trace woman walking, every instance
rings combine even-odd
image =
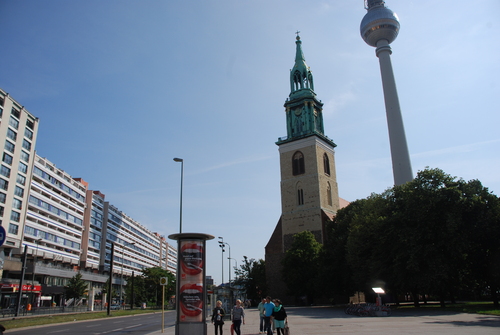
[[[220,300],[216,302],[216,306],[213,311],[212,318],[211,320],[215,327],[215,335],[218,335],[218,330],[220,330],[220,335],[223,335],[223,327],[224,323],[223,319],[225,315],[225,311],[222,307],[222,303]]]
[[[233,309],[232,318],[235,333],[238,335],[241,335],[241,332],[240,327],[242,323],[245,324],[244,317],[245,316],[243,307],[241,305],[241,300],[237,299],[236,304]]]
[[[285,321],[287,317],[286,311],[285,310],[280,300],[275,298],[274,303],[275,306],[272,315],[274,319],[274,324],[278,335],[282,334],[285,335],[284,331],[285,327]]]

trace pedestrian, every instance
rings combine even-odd
[[[271,296],[267,296],[266,299],[266,303],[264,304],[265,312],[265,318],[264,316],[265,323],[264,328],[267,333],[267,335],[272,335],[273,333],[271,322],[272,313],[273,313],[275,305],[274,304],[271,300]]]
[[[234,328],[236,335],[241,335],[241,331],[240,328],[242,323],[245,324],[244,318],[245,316],[244,309],[241,305],[241,300],[237,299],[236,301],[236,305],[234,306],[232,316],[232,320]]]
[[[215,327],[215,335],[218,335],[218,330],[220,330],[220,335],[223,335],[223,327],[224,323],[223,319],[225,315],[225,311],[222,307],[222,303],[219,299],[216,303],[216,307],[213,310],[212,318],[211,320]]]
[[[2,325],[0,325],[0,335],[4,333],[3,332],[7,329]]]
[[[260,319],[259,326],[259,334],[262,334],[266,332],[264,332],[265,316],[265,309],[264,304],[266,303],[266,299],[264,298],[262,298],[258,305],[259,315]]]
[[[274,319],[274,323],[277,333],[277,335],[281,335],[279,334],[285,335],[284,331],[285,327],[285,321],[287,317],[286,311],[281,302],[279,299],[275,299],[274,302],[275,306],[272,315]]]

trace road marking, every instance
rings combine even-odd
[[[62,329],[64,330],[59,330],[46,333],[48,334],[55,333],[66,332],[70,330],[71,329]]]

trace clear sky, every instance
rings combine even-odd
[[[315,93],[324,103],[325,134],[337,144],[335,160],[340,196],[352,202],[393,186],[393,179],[379,66],[375,51],[360,38],[359,25],[366,12],[362,1],[230,0],[109,0],[105,1],[29,0],[0,0],[0,87],[41,120],[36,151],[73,176],[89,181],[91,189],[103,191],[105,199],[150,229],[166,236],[179,231],[180,163],[173,162],[174,157],[184,158],[183,231],[209,233],[217,238],[208,242],[208,273],[220,284],[222,256],[216,240],[221,235],[231,247],[231,256],[240,266],[244,255],[254,259],[264,258],[264,249],[281,214],[278,138],[287,134],[283,104],[290,93],[289,72],[295,61],[295,32],[299,29],[305,58],[314,75]],[[428,166],[467,180],[478,179],[495,194],[500,195],[500,105],[500,0],[457,1],[453,0],[387,0],[385,4],[399,15],[401,32],[392,46],[392,59],[414,174]],[[224,281],[228,280],[228,260],[224,259]]]

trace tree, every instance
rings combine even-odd
[[[70,279],[69,280],[68,285],[64,287],[67,300],[68,299],[78,299],[82,297],[87,293],[88,287],[88,283],[84,280],[82,279],[82,275],[79,271],[77,274]]]
[[[265,261],[262,259],[257,260],[253,259],[248,259],[247,255],[242,257],[244,257],[243,263],[240,268],[235,270],[237,277],[235,280],[235,285],[242,285],[245,289],[248,298],[253,302],[260,302],[261,298],[267,294],[266,276],[265,269]]]
[[[132,305],[132,299],[135,306],[140,306],[141,303],[149,301],[146,292],[145,286],[144,277],[140,275],[135,275],[133,281],[131,277],[127,279],[127,283],[125,286],[125,292],[128,302]]]
[[[500,199],[496,196],[488,191],[478,180],[473,180],[463,185],[462,191],[463,195],[460,205],[463,210],[463,216],[467,224],[465,229],[463,235],[468,237],[469,247],[467,255],[467,279],[466,283],[471,290],[484,290],[484,288],[488,288],[495,307],[499,307],[499,298],[497,294],[500,284],[500,245],[498,242],[500,235]]]
[[[317,242],[313,234],[307,230],[294,235],[292,246],[285,254],[283,261],[283,269],[282,276],[283,280],[287,286],[288,294],[298,297],[305,297],[309,304],[313,302],[317,291],[318,285],[319,257],[321,248],[321,244]]]
[[[142,274],[144,278],[144,290],[148,303],[152,303],[157,306],[161,304],[162,300],[162,288],[160,284],[160,278],[164,277],[168,277],[168,284],[165,290],[165,301],[168,301],[168,297],[175,295],[175,291],[176,283],[175,276],[171,272],[160,267],[154,267],[143,269]]]

